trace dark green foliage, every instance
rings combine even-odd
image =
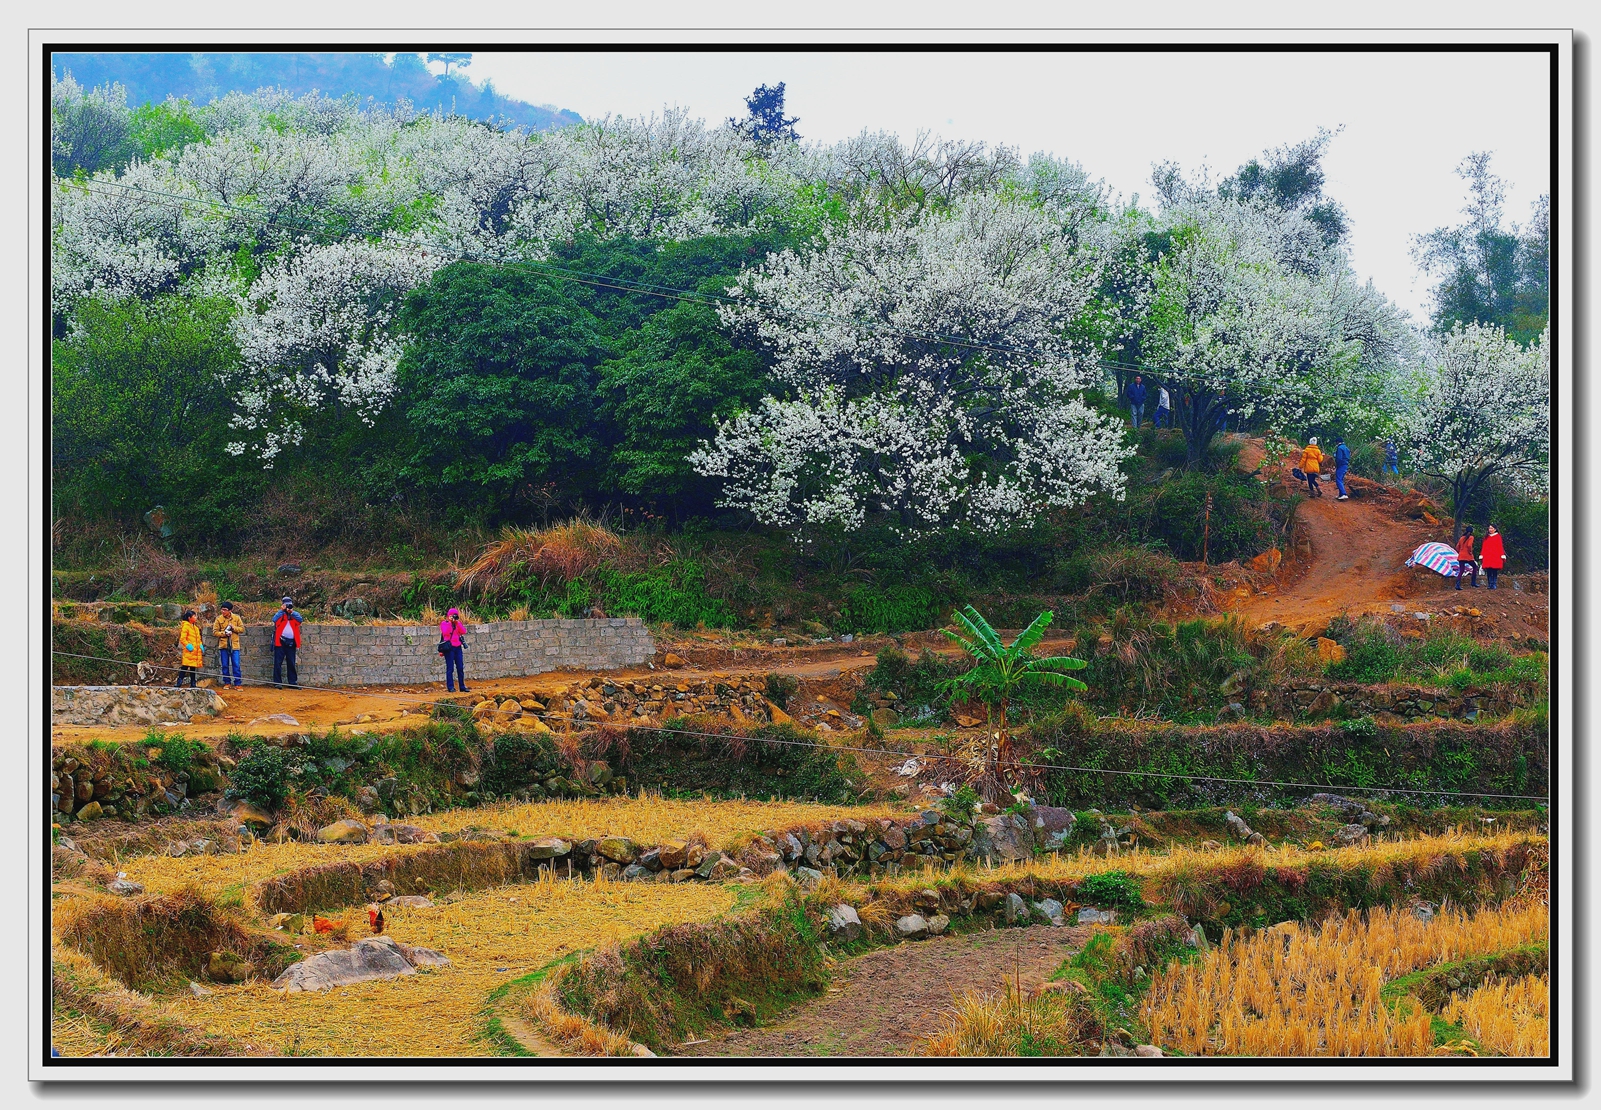
[[[677,503],[690,494],[696,495],[681,507],[705,513],[713,508],[705,481],[693,472],[686,457],[703,442],[715,438],[717,422],[756,404],[767,389],[761,358],[754,351],[734,346],[711,306],[686,301],[653,315],[629,341],[623,357],[600,364],[598,389],[604,414],[616,431],[607,480],[616,491],[662,503]]]
[[[607,353],[597,321],[569,296],[564,284],[527,267],[456,263],[437,271],[427,286],[408,296],[400,321],[414,339],[399,367],[405,406],[417,442],[403,477],[425,487],[458,491],[472,497],[513,498],[547,481],[570,493],[584,488],[586,471],[598,462],[599,443],[590,412],[595,385],[595,367]]]
[[[863,585],[855,587],[848,591],[840,612],[839,629],[851,632],[900,632],[929,628],[938,624],[940,610],[931,591],[918,586],[894,586],[878,588]]]
[[[152,656],[152,645],[147,636],[136,629],[113,624],[109,626],[79,622],[53,621],[51,628],[51,680],[53,685],[126,685],[136,680],[136,668],[117,662],[101,662],[96,660],[126,660],[136,663]],[[151,637],[176,641],[174,637],[152,633]],[[61,653],[94,657],[90,659],[73,658]]]
[[[855,800],[865,785],[850,756],[839,757],[810,734],[787,725],[766,725],[746,734],[728,731],[715,736],[686,736],[667,730],[633,729],[629,731],[629,751],[620,763],[630,781],[664,789],[665,793],[695,795],[705,793],[720,797],[780,798],[840,803]],[[667,728],[689,727],[680,718],[663,722]],[[764,738],[783,742],[763,743]]]
[[[480,787],[482,792],[497,796],[508,796],[555,771],[558,764],[554,747],[542,737],[533,739],[513,733],[506,733],[496,739],[481,774]]]
[[[272,811],[282,806],[288,795],[289,781],[288,767],[283,750],[263,741],[252,744],[240,759],[231,775],[230,793]]]
[[[1274,528],[1266,485],[1246,475],[1227,469],[1217,474],[1193,473],[1176,474],[1161,484],[1145,504],[1144,532],[1181,560],[1196,561],[1202,558],[1204,537],[1206,559],[1213,564],[1248,558],[1271,546]],[[1213,498],[1209,516],[1206,510],[1207,494]]]
[[[1300,727],[1133,725],[1128,722],[1087,720],[1083,714],[1066,713],[1036,721],[1027,732],[1031,750],[1049,752],[1049,763],[1090,770],[1044,772],[1043,793],[1055,805],[1107,808],[1133,803],[1148,809],[1176,809],[1212,805],[1295,805],[1320,786],[1339,792],[1341,787],[1382,799],[1384,788],[1443,792],[1398,794],[1393,797],[1420,806],[1480,802],[1472,792],[1543,795],[1548,788],[1549,728],[1534,717],[1489,724],[1449,721],[1403,726],[1376,725],[1372,734],[1338,724]],[[1527,806],[1529,802],[1486,799],[1487,806]],[[1310,783],[1314,787],[1278,786],[1272,783]],[[1100,774],[1097,769],[1148,774]],[[1200,776],[1246,782],[1205,781]]]
[[[145,746],[154,746],[161,749],[155,761],[158,766],[175,774],[183,774],[189,772],[198,753],[203,750],[203,745],[197,741],[191,741],[179,734],[164,734],[156,730],[151,730],[147,735],[144,742]]]
[[[648,621],[670,623],[682,628],[711,627],[731,627],[735,620],[733,612],[723,600],[707,596],[704,568],[692,560],[683,560],[642,572],[620,572],[602,567],[596,574],[598,590],[604,610],[612,615],[635,615]]]
[[[167,505],[176,529],[227,533],[238,523],[229,519],[260,480],[259,465],[247,469],[226,452],[231,411],[225,377],[238,358],[228,329],[231,310],[226,302],[172,294],[146,301],[130,298],[114,302],[89,297],[79,303],[71,334],[52,343],[52,470],[56,511],[134,517],[159,503]]]
[[[949,679],[962,672],[966,665],[963,661],[938,655],[925,648],[914,662],[905,652],[895,646],[886,646],[878,652],[875,666],[865,677],[864,688],[868,690],[897,693],[901,701],[911,705],[940,705],[946,700],[942,687]]]
[[[793,676],[774,673],[767,676],[765,682],[765,693],[768,700],[782,709],[787,709],[789,699],[799,691],[799,681]]]
[[[1078,896],[1083,902],[1098,907],[1120,909],[1130,913],[1138,913],[1145,905],[1138,879],[1121,870],[1114,870],[1089,876],[1079,882],[1076,888]]]
[[[1421,639],[1402,637],[1383,622],[1370,620],[1354,621],[1341,617],[1332,622],[1325,634],[1346,648],[1347,659],[1328,668],[1329,677],[1368,684],[1399,680],[1445,681],[1458,688],[1502,682],[1535,685],[1545,682],[1545,658],[1542,652],[1520,656],[1507,648],[1447,630],[1433,631]]]

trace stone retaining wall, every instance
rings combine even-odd
[[[119,726],[131,724],[157,724],[187,722],[197,715],[214,715],[224,707],[224,701],[215,690],[200,688],[121,686],[52,686],[52,725]]]
[[[562,669],[607,670],[639,665],[650,659],[656,650],[647,628],[639,618],[603,618],[591,620],[557,619],[495,622],[467,625],[465,663],[467,680],[522,676]],[[304,644],[296,657],[302,686],[409,685],[443,681],[443,661],[437,652],[438,628],[433,625],[330,625],[308,622],[302,626]],[[242,637],[242,668],[246,683],[270,682],[272,670],[271,626],[248,626]],[[208,642],[207,670],[215,668],[215,654]]]

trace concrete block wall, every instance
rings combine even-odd
[[[468,624],[464,660],[467,681],[536,674],[559,669],[607,670],[639,665],[650,659],[656,648],[643,622],[637,618],[603,618],[591,620],[556,619]],[[302,686],[410,685],[443,681],[444,663],[437,651],[438,625],[337,625],[308,622],[302,626],[304,643],[296,658]],[[249,626],[241,637],[243,674],[247,685],[271,682],[273,653],[270,626]],[[215,666],[213,648],[207,635],[207,670]]]

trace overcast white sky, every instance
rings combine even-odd
[[[759,84],[786,81],[788,111],[804,139],[834,141],[871,128],[910,136],[919,129],[1069,157],[1123,195],[1150,198],[1151,163],[1172,158],[1192,174],[1204,165],[1225,174],[1261,151],[1343,125],[1325,160],[1328,193],[1345,206],[1353,221],[1352,250],[1356,270],[1422,321],[1429,287],[1410,259],[1411,235],[1457,222],[1466,192],[1452,170],[1470,150],[1491,150],[1494,171],[1508,182],[1506,217],[1523,223],[1536,196],[1549,190],[1549,73],[1543,54],[1401,53],[1206,54],[1009,52],[937,53],[800,52],[656,53],[618,52],[476,53],[467,74],[521,100],[571,109],[589,119],[610,114],[639,115],[682,104],[711,122],[744,113],[743,97]]]

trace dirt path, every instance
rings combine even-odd
[[[871,952],[847,963],[823,996],[799,1006],[774,1025],[733,1032],[672,1050],[675,1056],[882,1056],[910,1054],[921,1040],[936,1032],[953,1002],[969,990],[990,991],[1016,976],[1025,992],[1043,982],[1066,958],[1078,950],[1091,931],[1086,927],[1057,928],[1041,925],[1020,929],[995,930],[959,936],[945,936]]]
[[[1338,502],[1333,482],[1324,483],[1325,497],[1305,499],[1297,511],[1297,538],[1311,549],[1287,553],[1276,584],[1248,597],[1235,599],[1230,608],[1254,628],[1273,621],[1307,635],[1319,633],[1333,617],[1421,611],[1433,613],[1459,605],[1480,608],[1486,621],[1478,631],[1502,638],[1549,638],[1548,595],[1514,587],[1514,578],[1504,577],[1495,593],[1484,589],[1455,591],[1455,582],[1431,571],[1405,567],[1405,561],[1419,544],[1432,540],[1451,543],[1450,525],[1409,518],[1401,512],[1402,496],[1388,487],[1353,476],[1347,480],[1353,499]],[[1254,467],[1261,459],[1260,442],[1249,442],[1239,458],[1242,468]],[[1298,485],[1280,468],[1281,493]]]

